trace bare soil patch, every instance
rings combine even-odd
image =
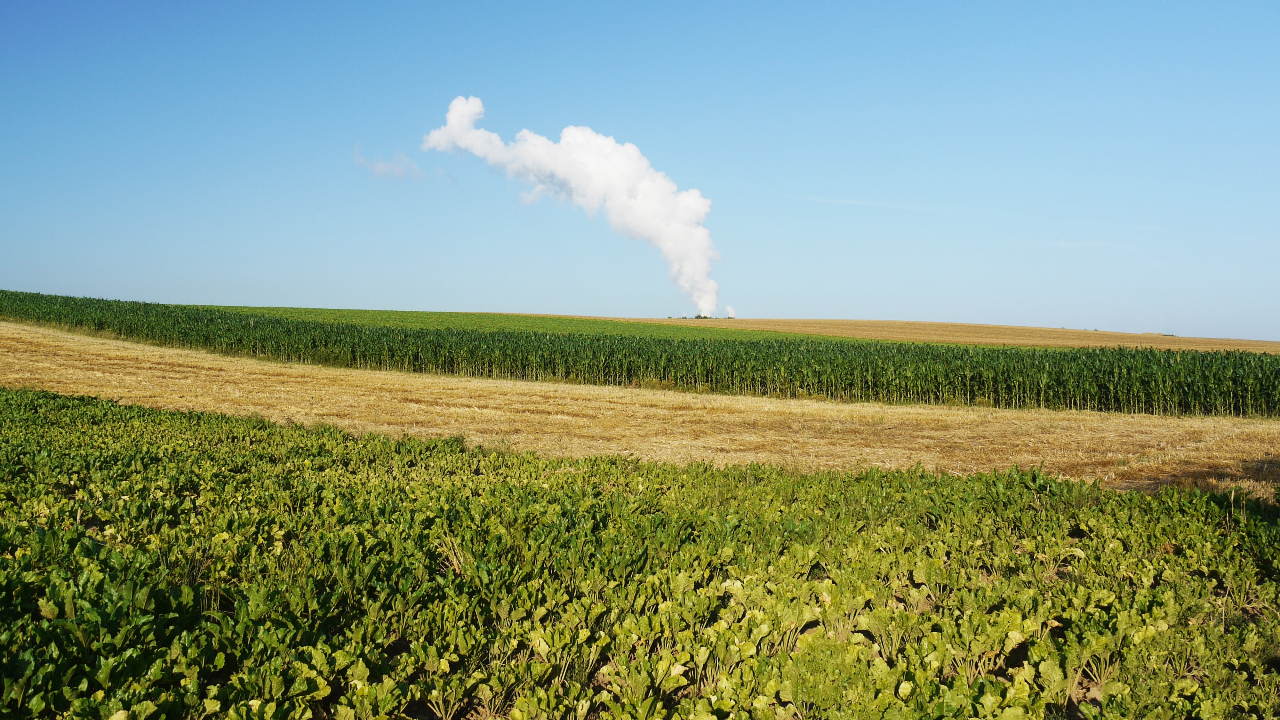
[[[0,385],[97,396],[145,406],[262,416],[277,421],[332,424],[353,431],[427,436],[460,435],[475,443],[558,456],[628,454],[651,460],[683,463],[705,461],[717,464],[772,463],[805,470],[922,466],[943,472],[964,473],[1040,465],[1069,477],[1101,480],[1112,487],[1152,487],[1167,483],[1220,487],[1236,484],[1268,497],[1280,476],[1280,421],[1236,418],[1182,418],[1084,412],[843,403],[681,393],[671,391],[528,382],[341,369],[261,361],[124,342],[11,323],[0,323]]]

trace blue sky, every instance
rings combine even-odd
[[[635,145],[682,189],[696,188],[713,203],[705,224],[722,257],[711,273],[739,317],[831,317],[976,322],[1280,340],[1280,3],[743,5],[635,3],[629,5],[381,4],[375,9],[333,5],[30,3],[0,4],[0,288],[171,302],[652,316],[692,314],[695,306],[670,280],[661,254],[560,199],[521,200],[527,187],[467,153],[424,152],[419,147],[457,95],[477,95],[487,108],[481,126],[509,140],[522,128],[556,139],[566,125],[580,125]],[[370,161],[406,153],[422,176],[379,177],[352,159],[355,149]]]

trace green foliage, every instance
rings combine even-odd
[[[568,461],[467,449],[457,440],[399,440],[205,414],[167,412],[36,392],[0,390],[0,715],[8,717],[462,718],[466,716],[574,720],[1059,717],[1262,718],[1280,715],[1280,621],[1277,587],[1280,535],[1276,511],[1201,493],[1124,494],[1020,471],[959,479],[916,472],[792,475],[771,467],[658,466],[615,457]]]
[[[487,313],[404,311],[269,307],[204,306],[208,309],[305,321],[407,329],[455,329],[492,332],[505,331],[558,334],[609,335],[673,339],[693,339],[697,338],[750,340],[795,338],[794,333],[600,319]],[[858,342],[845,337],[844,342]]]
[[[528,380],[559,380],[602,385],[650,384],[709,392],[901,403],[959,403],[1011,408],[1035,407],[1168,414],[1280,416],[1280,356],[1241,352],[1162,351],[1151,349],[1050,349],[837,341],[807,338],[754,340],[472,330],[455,327],[435,329],[319,322],[198,307],[100,300],[0,291],[0,316],[107,331],[135,340],[294,362]]]

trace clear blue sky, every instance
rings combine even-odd
[[[1280,340],[1280,3],[832,4],[822,6],[661,3],[549,5],[379,3],[378,9],[264,3],[142,4],[7,2],[0,6],[0,288],[173,302],[653,316],[693,314],[656,249],[613,233],[604,219],[552,198],[523,202],[524,187],[469,154],[425,153],[418,148],[456,95],[478,95],[488,110],[482,126],[509,140],[523,127],[555,139],[566,125],[583,125],[639,147],[657,169],[713,201],[706,225],[722,256],[711,275],[740,317],[839,317],[998,323]],[[382,178],[352,160],[356,147],[369,160],[407,154],[422,177]]]

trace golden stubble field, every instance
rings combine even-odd
[[[559,456],[627,454],[650,460],[682,463],[704,461],[717,464],[774,463],[800,470],[913,467],[956,473],[1039,465],[1068,477],[1099,480],[1112,487],[1152,487],[1166,483],[1220,487],[1235,485],[1270,496],[1270,485],[1280,480],[1280,421],[1236,418],[1181,418],[1084,412],[883,405],[694,394],[657,390],[528,382],[341,369],[220,356],[204,352],[150,346],[11,323],[0,323],[0,385],[97,396],[145,406],[262,416],[277,421],[332,424],[353,431],[428,436],[463,435],[469,442]]]

